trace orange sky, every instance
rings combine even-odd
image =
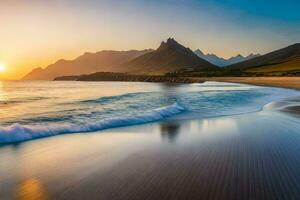
[[[207,53],[214,53],[220,56],[229,57],[238,54],[262,53],[286,46],[297,41],[300,26],[295,29],[286,29],[286,27],[295,27],[295,23],[299,25],[298,21],[294,22],[288,22],[263,16],[259,18],[241,10],[228,9],[223,6],[206,3],[199,3],[199,1],[174,1],[170,0],[160,1],[147,1],[114,0],[110,1],[104,0],[94,1],[60,0],[45,1],[29,0],[25,1],[9,0],[1,0],[0,5],[0,64],[6,65],[6,72],[0,72],[0,79],[18,79],[36,67],[44,67],[60,59],[72,59],[86,52],[94,52],[107,49],[121,50],[155,48],[159,45],[161,41],[171,37],[194,50],[198,48]],[[267,25],[272,23],[274,27]]]

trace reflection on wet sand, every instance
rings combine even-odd
[[[173,142],[175,140],[179,133],[180,124],[175,122],[165,122],[161,124],[160,123],[161,135],[163,140],[167,139],[168,142]]]
[[[48,200],[49,198],[46,190],[42,183],[37,179],[33,178],[29,178],[31,179],[24,180],[24,181],[20,183],[19,187],[17,188],[16,195],[16,199],[19,200]]]
[[[204,119],[200,121],[198,120],[191,120],[184,123],[175,120],[162,122],[158,125],[160,134],[163,141],[167,140],[169,142],[173,142],[177,139],[180,134],[184,134],[184,138],[188,138],[189,136],[194,137],[199,137],[203,139],[209,137],[214,138],[212,137],[217,137],[221,138],[222,136],[226,136],[238,133],[238,125],[234,119],[223,117],[213,119]]]
[[[160,129],[161,136],[163,140],[167,140],[169,142],[173,142],[176,138],[178,135],[180,127],[180,123],[175,121],[172,121],[168,122],[163,122],[159,125]],[[162,83],[160,84],[163,94],[164,92],[164,96],[169,97],[167,98],[171,101],[170,104],[175,103],[172,101],[176,101],[177,94],[177,90],[180,88],[181,84],[171,83]]]
[[[214,134],[217,136],[223,135],[225,134],[231,133],[236,132],[238,127],[236,122],[237,121],[230,118],[226,118],[222,117],[221,118],[217,118],[213,120],[209,119],[205,119],[199,122],[199,121],[194,120],[194,123],[198,124],[191,127],[194,127],[192,131],[194,132],[198,132],[202,135],[210,135]]]

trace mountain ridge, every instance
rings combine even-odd
[[[254,54],[252,53],[247,56],[242,56],[244,55],[239,54],[235,56],[229,57],[231,58],[226,59],[222,57],[220,57],[214,54],[209,54],[211,53],[206,54],[199,49],[198,49],[194,51],[196,55],[203,59],[204,59],[215,65],[220,66],[218,67],[223,67],[240,62],[251,59],[255,57],[257,57],[261,55],[259,54]]]
[[[122,73],[130,75],[151,75],[186,76],[271,76],[280,76],[285,75],[296,76],[300,75],[300,43],[298,43],[273,51],[263,55],[251,54],[245,57],[239,54],[228,59],[221,58],[213,54],[205,54],[200,50],[193,51],[179,43],[174,38],[170,38],[165,41],[161,42],[160,46],[156,49],[134,50],[125,51],[105,50],[93,53],[87,52],[72,60],[59,59],[54,63],[49,65],[44,69],[40,67],[34,69],[23,78],[23,80],[52,80],[57,77],[66,76],[73,76],[103,72]],[[223,62],[238,62],[224,67],[219,67],[210,62],[216,63],[216,61],[206,61],[210,59],[201,58],[201,56],[208,56],[212,59],[217,59]],[[247,59],[239,63],[241,59]]]
[[[57,77],[64,76],[70,76],[95,73],[96,72],[108,72],[121,73],[159,75],[172,72],[190,70],[194,71],[217,70],[218,67],[199,57],[190,49],[182,45],[172,38],[170,38],[165,41],[161,42],[160,46],[155,50],[149,49],[138,51],[139,50],[121,51],[105,50],[94,53],[87,52],[79,56],[73,60],[69,60],[61,59],[52,64],[48,65],[45,69],[39,68],[35,68],[28,74],[22,80],[52,80]]]
[[[23,77],[23,80],[51,80],[56,77],[61,76],[87,74],[100,71],[112,71],[117,72],[120,65],[125,62],[149,52],[154,51],[151,49],[147,49],[143,50],[134,50],[124,51],[106,50],[100,51],[93,53],[87,52],[83,54],[72,60],[59,59],[54,63],[49,65],[43,69],[42,67],[34,68],[33,70]]]

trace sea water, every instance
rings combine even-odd
[[[218,82],[209,82],[190,84],[181,84],[177,85],[160,83],[122,82],[97,82],[49,81],[8,81],[0,83],[0,144],[12,143],[61,134],[72,133],[81,133],[97,131],[105,129],[146,123],[164,120],[175,120],[205,118],[240,114],[259,111],[267,104],[290,97],[300,96],[300,92],[293,90],[279,88],[261,87],[241,84]]]

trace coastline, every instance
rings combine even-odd
[[[196,78],[199,82],[210,81],[218,81],[235,83],[239,83],[250,84],[259,86],[278,87],[292,89],[300,90],[300,77],[208,77],[206,78]]]
[[[193,78],[187,77],[174,77],[170,76],[154,75],[128,75],[120,73],[99,72],[92,74],[88,75],[70,76],[64,76],[55,78],[54,81],[110,81],[131,82],[146,82],[177,83],[196,83],[200,81],[198,80]]]
[[[107,73],[99,72],[101,73],[90,74],[92,75],[68,76],[58,77],[53,80],[56,81],[104,81],[139,82],[151,82],[174,83],[202,83],[206,81],[217,81],[224,82],[239,83],[250,84],[260,86],[279,87],[291,89],[295,89],[300,90],[300,77],[190,77],[186,76],[180,77],[165,76],[153,75],[152,76],[146,75],[127,75],[115,73]]]

